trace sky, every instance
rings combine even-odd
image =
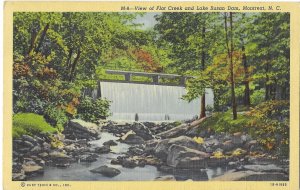
[[[152,29],[157,22],[156,21],[154,17],[155,15],[160,14],[162,13],[154,13],[150,12],[152,13],[146,13],[142,16],[140,16],[138,15],[136,19],[135,18],[134,23],[139,24],[143,24],[142,29]]]

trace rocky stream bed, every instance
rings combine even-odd
[[[98,125],[80,120],[71,120],[62,134],[32,136],[25,135],[13,141],[13,180],[20,181],[25,180],[40,181],[59,180],[70,181],[74,180],[95,181],[107,181],[111,180],[122,181],[132,180],[137,181],[151,180],[168,181],[182,181],[187,180],[200,181],[215,180],[222,181],[226,180],[231,181],[284,181],[289,179],[289,160],[273,156],[264,152],[257,142],[248,135],[240,132],[232,134],[217,134],[208,130],[202,130],[200,126],[201,120],[184,123],[179,125],[175,122],[124,122],[102,121]]]

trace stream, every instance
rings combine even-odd
[[[145,167],[125,168],[120,165],[110,165],[111,160],[119,156],[123,155],[127,151],[130,146],[124,143],[121,143],[117,141],[119,138],[111,134],[112,133],[103,132],[100,139],[89,142],[92,148],[101,147],[103,143],[109,140],[115,140],[118,144],[115,146],[111,146],[112,153],[104,154],[99,154],[97,161],[89,163],[85,162],[81,162],[73,163],[68,167],[62,168],[51,166],[45,166],[43,175],[40,175],[29,178],[28,180],[35,181],[97,181],[142,181],[153,180],[159,176],[172,175],[178,180],[186,180],[191,179],[195,181],[206,181],[214,177],[221,175],[227,171],[227,169],[219,167],[215,168],[209,168],[204,171],[182,171],[179,173],[167,173],[156,170],[158,169],[154,166],[146,165]],[[94,173],[90,172],[90,170],[103,165],[106,165],[120,170],[122,172],[120,174],[112,178],[103,176],[102,174]]]

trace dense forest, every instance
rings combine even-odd
[[[257,137],[260,143],[269,151],[273,151],[277,154],[288,154],[289,135],[290,48],[290,26],[288,13],[160,13],[155,16],[156,21],[153,28],[147,29],[136,23],[135,19],[148,13],[116,13],[78,12],[19,12],[14,14],[13,43],[13,111],[14,115],[13,136],[17,138],[24,134],[32,135],[38,133],[50,133],[62,132],[70,119],[75,118],[81,118],[87,121],[96,122],[109,116],[109,101],[105,99],[94,100],[88,97],[82,97],[82,90],[87,87],[94,88],[98,80],[116,78],[121,76],[110,76],[105,73],[106,69],[179,74],[193,77],[188,80],[186,85],[187,93],[182,99],[190,101],[201,97],[201,106],[199,118],[205,118],[208,112],[211,116],[204,122],[203,128],[208,127],[219,132],[233,132],[246,131]],[[205,88],[211,88],[214,93],[214,107],[205,107]],[[149,80],[142,77],[136,77],[135,80]]]

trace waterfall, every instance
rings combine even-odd
[[[169,120],[173,121],[178,120],[184,120],[191,119],[199,114],[200,110],[200,97],[190,103],[180,98],[186,93],[185,87],[175,86],[145,84],[124,83],[112,82],[101,82],[101,95],[111,101],[112,101],[110,109],[112,114],[108,119],[115,120],[125,120],[132,121],[136,120],[143,121],[160,121]],[[211,89],[206,89],[206,105],[213,105],[213,94]]]

